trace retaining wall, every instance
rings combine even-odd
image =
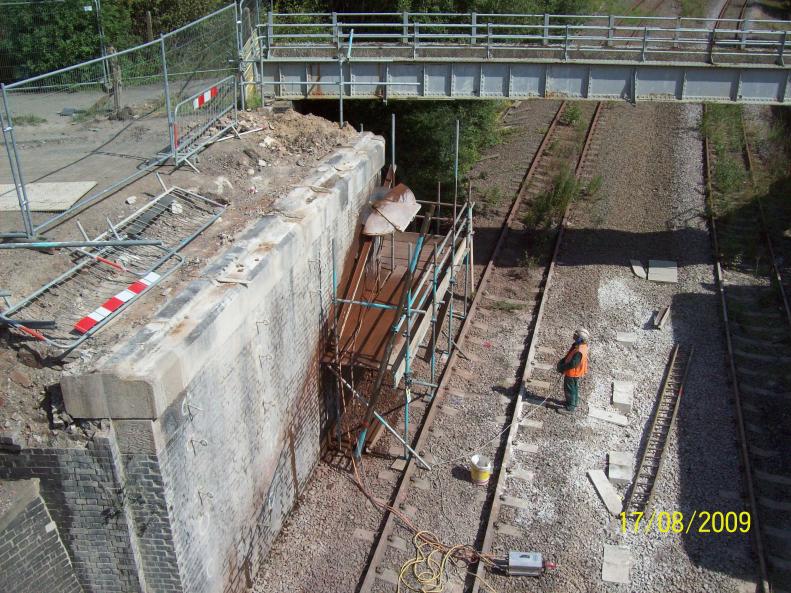
[[[355,225],[384,164],[384,140],[364,133],[353,146],[341,148],[274,205],[274,210],[236,238],[233,245],[139,331],[94,364],[91,370],[64,377],[61,383],[67,412],[77,418],[111,418],[112,424],[103,436],[112,444],[114,465],[101,474],[114,477],[115,507],[113,528],[87,513],[101,537],[116,540],[125,554],[115,560],[117,588],[105,588],[98,574],[80,575],[86,591],[127,591],[225,593],[247,591],[263,559],[319,459],[321,433],[326,420],[319,377],[319,359],[331,304],[333,254],[340,267],[353,240]],[[31,451],[0,454],[0,464],[12,478],[34,470],[37,464]],[[50,506],[69,506],[60,493],[65,488],[56,484],[44,496]],[[65,544],[75,559],[86,534],[68,532]],[[111,502],[97,497],[89,512],[102,512]],[[121,568],[131,567],[131,575],[122,579]],[[35,454],[60,456],[48,450]]]

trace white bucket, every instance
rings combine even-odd
[[[491,476],[493,468],[491,460],[487,457],[479,454],[475,454],[470,459],[470,472],[473,483],[481,485],[487,484]]]

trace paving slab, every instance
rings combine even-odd
[[[596,470],[589,470],[587,474],[599,496],[607,508],[611,515],[616,516],[622,511],[623,501],[605,475],[603,470],[598,469]]]
[[[638,338],[637,334],[633,332],[616,332],[616,341],[621,343],[628,344],[633,344],[637,342]]]
[[[526,536],[525,530],[521,528],[514,525],[503,523],[498,522],[495,527],[496,531],[500,534],[513,537],[520,538],[525,538]]]
[[[85,182],[52,182],[30,183],[25,185],[27,195],[30,205],[30,210],[37,212],[62,212],[70,207],[83,196],[97,185],[97,181],[87,181]],[[8,211],[15,212],[19,210],[19,204],[16,192],[15,186],[11,184],[0,184],[0,211]]]
[[[608,477],[611,482],[617,485],[626,485],[630,483],[633,478],[634,472],[634,457],[629,453],[625,452],[611,451],[608,455]]]
[[[513,448],[518,451],[529,453],[533,454],[538,452],[539,448],[537,444],[519,441],[513,444]]]
[[[621,380],[612,380],[612,402],[614,407],[620,412],[624,414],[630,413],[633,405],[634,387],[635,387],[634,382]]]
[[[608,422],[621,426],[627,426],[629,422],[628,418],[622,414],[600,409],[593,406],[589,406],[589,417]]]
[[[670,283],[678,283],[678,277],[677,264],[675,261],[663,260],[649,260],[648,272],[647,276],[649,280],[657,282]]]
[[[605,544],[604,549],[602,568],[602,581],[627,584],[630,582],[630,572],[632,561],[630,552],[628,546],[621,546]]]

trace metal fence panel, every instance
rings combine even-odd
[[[175,159],[177,164],[182,163],[206,144],[228,131],[237,122],[237,89],[235,76],[229,76],[177,104],[174,111],[174,135]],[[232,115],[225,122],[218,124],[226,114]]]
[[[8,104],[5,122],[10,131],[3,136],[13,158],[0,161],[0,184],[18,185],[21,181],[30,199],[30,210],[47,211],[47,207],[37,201],[36,184],[55,183],[66,190],[69,182],[92,183],[93,187],[71,207],[33,228],[40,234],[176,155],[174,119],[175,107],[187,98],[212,87],[236,72],[238,56],[236,5],[229,6],[149,43],[47,74],[5,86]],[[12,132],[17,140],[15,149],[6,138]],[[213,110],[203,112],[218,117],[226,113]],[[13,165],[15,158],[20,163],[17,171]]]

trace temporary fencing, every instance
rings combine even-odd
[[[8,157],[0,162],[0,184],[10,182],[10,187],[0,186],[0,207],[11,202],[21,211],[21,231],[0,235],[29,237],[47,231],[169,159],[179,163],[217,136],[216,121],[226,115],[228,120],[220,129],[226,129],[236,121],[236,74],[238,70],[239,45],[237,21],[238,6],[232,4],[151,42],[122,51],[107,47],[107,56],[3,86],[0,107],[0,124]],[[59,213],[38,224],[33,224],[31,212],[51,210],[51,206],[39,200],[36,184],[57,183],[66,192],[78,182],[84,188],[86,181],[92,188]],[[207,104],[193,110],[191,100],[215,87],[219,93]]]
[[[68,352],[76,347],[124,310],[151,288],[157,285],[182,265],[184,259],[177,253],[218,218],[225,209],[223,205],[181,188],[171,187],[96,238],[97,241],[116,239],[119,243],[143,240],[152,243],[148,245],[120,245],[100,248],[90,247],[71,249],[78,258],[77,263],[43,286],[2,312],[3,323],[63,351]]]

